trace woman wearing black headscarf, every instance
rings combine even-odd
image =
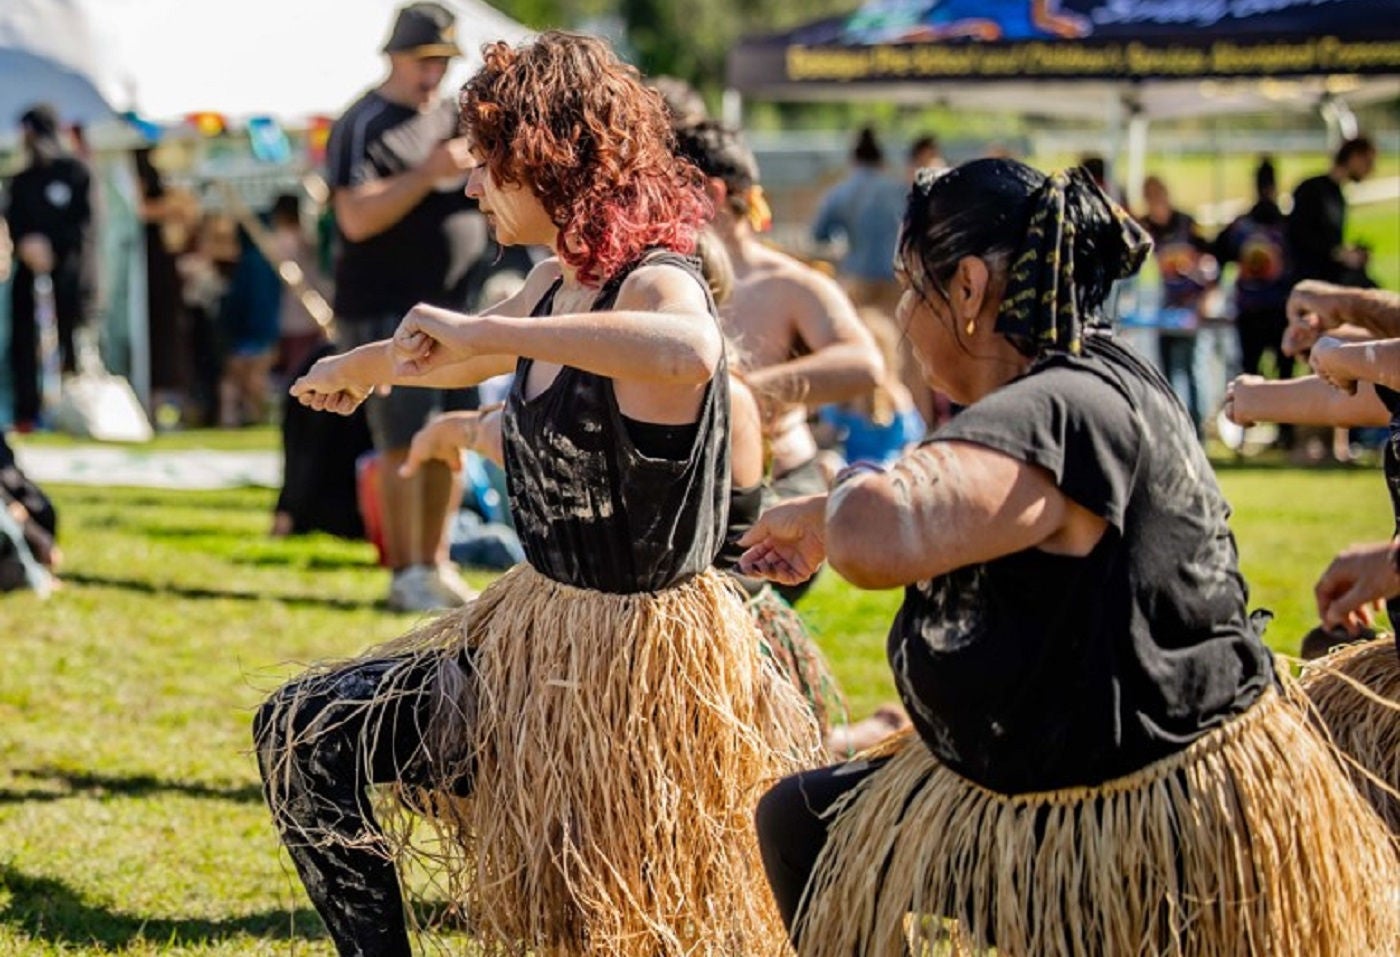
[[[1134,272],[1149,248],[1144,235],[1081,171],[1047,176],[1011,160],[983,160],[916,181],[906,212],[898,259],[904,290],[898,313],[929,383],[968,408],[888,471],[846,472],[828,495],[795,500],[768,512],[748,536],[743,568],[785,582],[810,574],[824,559],[859,587],[907,587],[889,638],[890,662],[917,734],[894,740],[861,760],[788,778],[763,798],[757,821],[769,880],[802,956],[906,954],[907,939],[937,940],[948,917],[971,952],[1007,955],[1174,955],[1180,957],[1391,953],[1400,939],[1400,866],[1383,826],[1286,695],[1250,615],[1224,501],[1185,410],[1159,372],[1102,332],[1100,309],[1111,283]]]

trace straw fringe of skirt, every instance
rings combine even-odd
[[[1354,763],[1349,767],[1354,782],[1379,813],[1394,835],[1400,836],[1400,658],[1392,634],[1375,640],[1345,647],[1305,665],[1300,682],[1330,739]]]
[[[445,781],[470,780],[470,795],[459,796],[450,788],[413,792],[395,787],[378,809],[390,853],[429,897],[444,897],[466,923],[483,954],[732,957],[786,953],[786,937],[764,880],[751,815],[762,791],[781,776],[821,762],[820,738],[808,704],[760,651],[759,635],[734,587],[713,571],[663,593],[619,595],[567,587],[521,564],[494,583],[471,606],[439,617],[368,655],[403,656],[405,677],[436,660],[436,709],[424,736]],[[389,676],[378,699],[405,691]]]
[[[1021,957],[1384,957],[1400,953],[1400,852],[1382,822],[1349,781],[1336,754],[1310,725],[1295,687],[1283,695],[1271,690],[1247,712],[1172,756],[1127,777],[1094,787],[1009,796],[983,789],[940,764],[916,736],[906,735],[881,749],[891,760],[834,808],[831,834],[805,898],[799,932],[801,957],[895,957],[922,953],[953,931],[956,954]]]

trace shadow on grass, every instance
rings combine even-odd
[[[262,799],[261,788],[255,784],[223,787],[197,783],[165,780],[151,775],[116,776],[84,772],[65,771],[54,768],[33,769],[14,769],[13,775],[31,785],[21,789],[12,784],[0,785],[0,805],[28,802],[51,801],[83,796],[100,797],[114,796],[129,797],[142,797],[160,793],[173,793],[195,798],[221,800],[245,803],[260,803]]]
[[[64,583],[68,585],[116,589],[154,596],[168,596],[195,600],[218,599],[230,599],[254,602],[273,601],[295,606],[311,606],[343,611],[353,611],[378,607],[381,603],[376,599],[354,600],[310,595],[280,594],[269,592],[216,589],[167,583],[157,584],[148,581],[74,572],[61,575]]]
[[[242,499],[254,497],[270,497],[275,501],[276,489],[190,490],[166,490],[134,491],[128,488],[114,490],[95,486],[64,486],[61,496],[63,505],[101,506],[128,509],[135,508],[168,511],[173,505],[208,511],[246,512],[255,506]],[[187,496],[190,500],[182,501],[180,496]]]
[[[1297,464],[1283,457],[1233,457],[1211,455],[1210,463],[1217,472],[1290,472],[1302,474],[1313,473],[1318,474],[1364,472],[1376,470],[1379,466],[1376,462],[1367,460],[1344,462],[1329,460],[1308,464]]]
[[[59,946],[97,945],[115,950],[140,942],[169,945],[214,943],[244,936],[268,939],[324,939],[326,935],[319,917],[309,908],[269,911],[224,919],[147,918],[93,904],[67,884],[51,878],[31,876],[8,866],[0,866],[0,886],[8,889],[10,897],[0,909],[0,920],[36,940]]]
[[[320,554],[307,555],[301,551],[270,551],[264,554],[230,556],[229,560],[235,564],[256,567],[295,567],[299,569],[311,571],[337,571],[349,569],[370,570],[380,568],[371,554],[360,556],[340,556]],[[368,543],[362,543],[368,549]],[[275,543],[268,546],[275,547]]]

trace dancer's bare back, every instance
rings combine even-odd
[[[818,451],[806,421],[809,408],[824,403],[845,400],[873,389],[883,370],[878,350],[846,294],[829,278],[793,258],[753,240],[746,240],[734,262],[735,282],[731,299],[722,311],[725,330],[739,350],[742,363],[756,394],[768,397],[765,427],[769,430],[777,475],[805,463]]]

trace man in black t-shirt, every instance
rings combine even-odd
[[[75,371],[73,331],[89,314],[95,297],[95,263],[92,229],[91,179],[87,165],[62,147],[57,116],[52,107],[40,104],[27,111],[19,118],[29,165],[12,179],[5,215],[15,247],[17,265],[11,287],[11,328],[10,351],[15,425],[20,432],[32,429],[41,411],[39,379],[36,279],[46,275],[52,282],[54,308],[63,371]]]
[[[454,38],[455,16],[437,3],[414,3],[400,9],[385,49],[391,69],[383,82],[353,103],[333,126],[328,144],[327,164],[340,247],[335,267],[335,309],[342,349],[390,337],[405,313],[420,301],[466,311],[477,265],[485,259],[489,241],[485,219],[464,193],[465,173],[473,165],[466,140],[457,136],[457,109],[436,96],[451,57],[461,54]],[[446,560],[444,538],[448,514],[456,502],[456,483],[445,466],[438,465],[406,480],[398,477],[413,435],[435,410],[472,406],[473,391],[449,392],[403,387],[365,403],[374,446],[381,452],[378,473],[386,559],[394,573],[388,603],[397,610],[421,611],[461,604],[473,595]]]
[[[1363,136],[1348,140],[1341,145],[1328,172],[1302,181],[1293,192],[1293,208],[1287,221],[1287,236],[1295,281],[1315,279],[1346,285],[1372,285],[1365,280],[1366,251],[1344,245],[1347,204],[1342,188],[1342,184],[1359,182],[1369,176],[1374,168],[1377,150],[1373,142]]]

